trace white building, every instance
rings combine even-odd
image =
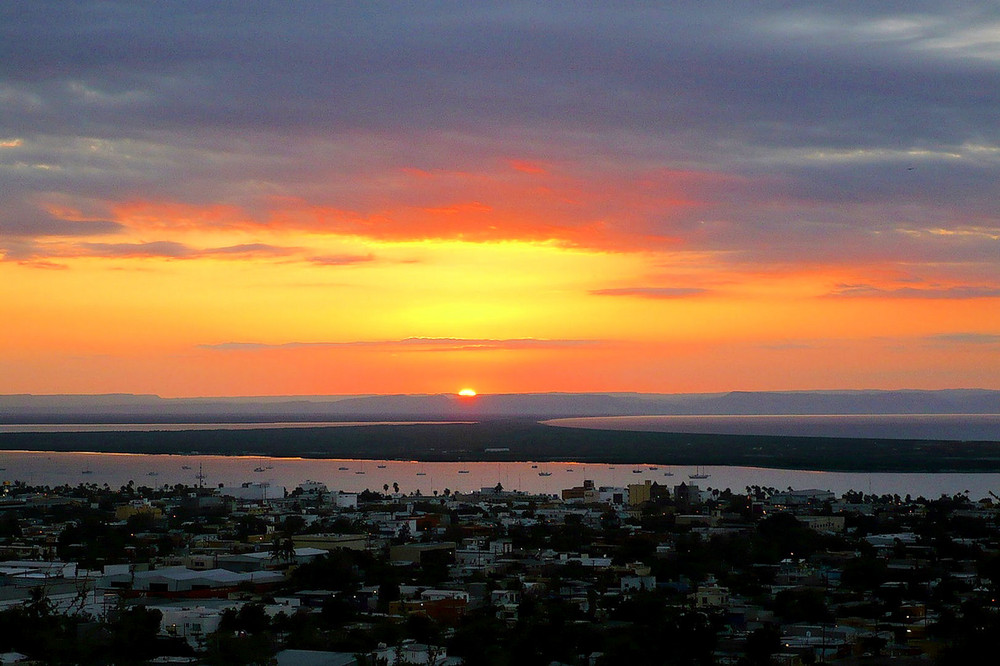
[[[283,499],[287,491],[284,486],[276,485],[265,482],[248,482],[235,487],[223,487],[219,489],[219,494],[225,496],[241,500],[254,501],[259,501],[263,502],[274,499]]]

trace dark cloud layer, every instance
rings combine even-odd
[[[105,219],[107,202],[149,199],[202,205],[228,201],[256,224],[271,221],[277,201],[305,201],[341,212],[325,218],[332,229],[387,238],[460,237],[441,224],[397,225],[393,205],[438,211],[464,203],[455,189],[428,190],[388,175],[405,168],[475,174],[495,173],[499,158],[535,160],[555,166],[544,186],[559,195],[537,201],[538,219],[475,217],[461,238],[528,238],[630,249],[663,241],[731,253],[733,260],[757,263],[868,261],[951,263],[1000,261],[997,195],[1000,184],[1000,47],[988,36],[1000,28],[1000,10],[994,2],[763,2],[635,3],[253,3],[9,2],[0,6],[0,180],[14,212],[0,212],[0,241],[13,253],[13,238],[115,232],[117,223],[62,220],[42,212],[38,201],[55,196],[95,208],[87,218]],[[461,183],[469,199],[493,206],[504,183],[471,178]],[[573,196],[606,188],[611,172],[620,180],[600,200]],[[979,238],[931,233],[970,227],[984,231]],[[579,232],[599,228],[606,238]]]

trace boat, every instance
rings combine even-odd
[[[263,467],[256,467],[253,471],[256,473],[261,473],[266,471],[267,470]]]
[[[634,474],[641,474],[643,470],[639,469],[633,469],[632,472]]]
[[[531,467],[532,469],[536,469],[539,467],[536,465],[532,465]]]
[[[357,470],[359,471],[355,471],[355,474],[364,474],[366,473],[362,470]]]
[[[342,466],[338,468],[340,471],[344,471],[349,470],[349,468],[345,466]]]
[[[86,469],[81,471],[81,474],[85,474],[88,475],[93,473],[93,471],[89,469]]]
[[[417,472],[416,475],[419,476],[426,476],[426,473],[424,472]]]
[[[468,474],[469,472],[469,470],[459,470],[458,473],[461,474]]]
[[[647,468],[651,471],[657,471],[659,467],[651,466]]]
[[[696,472],[688,475],[690,479],[708,479],[711,475],[701,471],[700,467],[696,467]]]
[[[376,466],[378,467],[376,468],[381,469],[385,469],[386,467],[386,465],[384,464],[380,464]]]
[[[552,473],[550,472],[540,472],[537,474],[541,477],[547,477],[552,475]]]
[[[184,470],[188,470],[192,469],[191,466],[187,465],[182,465],[181,469]]]
[[[673,472],[669,471],[666,471],[662,474],[665,476],[673,476]]]
[[[147,471],[147,476],[158,476],[158,472],[153,471],[149,471],[148,473]]]

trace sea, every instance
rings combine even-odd
[[[446,491],[470,492],[498,485],[527,493],[556,495],[563,489],[582,485],[586,478],[598,485],[619,487],[647,481],[672,487],[683,482],[705,489],[744,491],[747,486],[829,490],[839,494],[852,490],[868,493],[934,498],[944,495],[966,494],[975,500],[1000,492],[1000,473],[888,473],[828,472],[728,466],[668,466],[640,463],[627,465],[563,462],[420,462],[416,461],[276,458],[249,456],[177,455],[0,451],[0,482],[51,486],[93,484],[121,487],[129,482],[150,487],[179,485],[236,486],[246,483],[264,483],[290,491],[305,481],[319,481],[335,492],[383,491],[397,485],[400,492],[429,496]],[[720,434],[753,434],[1000,441],[1000,415],[960,415],[796,416],[672,416],[563,419],[547,423],[562,426]],[[372,422],[316,422],[312,423],[236,424],[22,424],[1,426],[0,432],[171,430],[364,425]]]
[[[568,418],[545,421],[548,425],[592,429],[729,435],[805,436],[812,437],[973,441],[1000,441],[1000,414],[892,414],[852,415],[666,415]]]

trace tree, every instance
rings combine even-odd
[[[111,650],[117,659],[116,663],[147,660],[157,655],[156,644],[162,617],[161,611],[140,606],[121,610],[111,627],[113,632]]]
[[[747,636],[745,649],[748,662],[755,666],[763,666],[770,663],[770,656],[779,650],[781,643],[781,637],[780,630],[772,624],[768,624],[752,632]]]
[[[289,564],[295,557],[295,548],[293,540],[289,537],[283,538],[277,534],[272,541],[270,551],[270,559],[277,561],[282,561]]]

